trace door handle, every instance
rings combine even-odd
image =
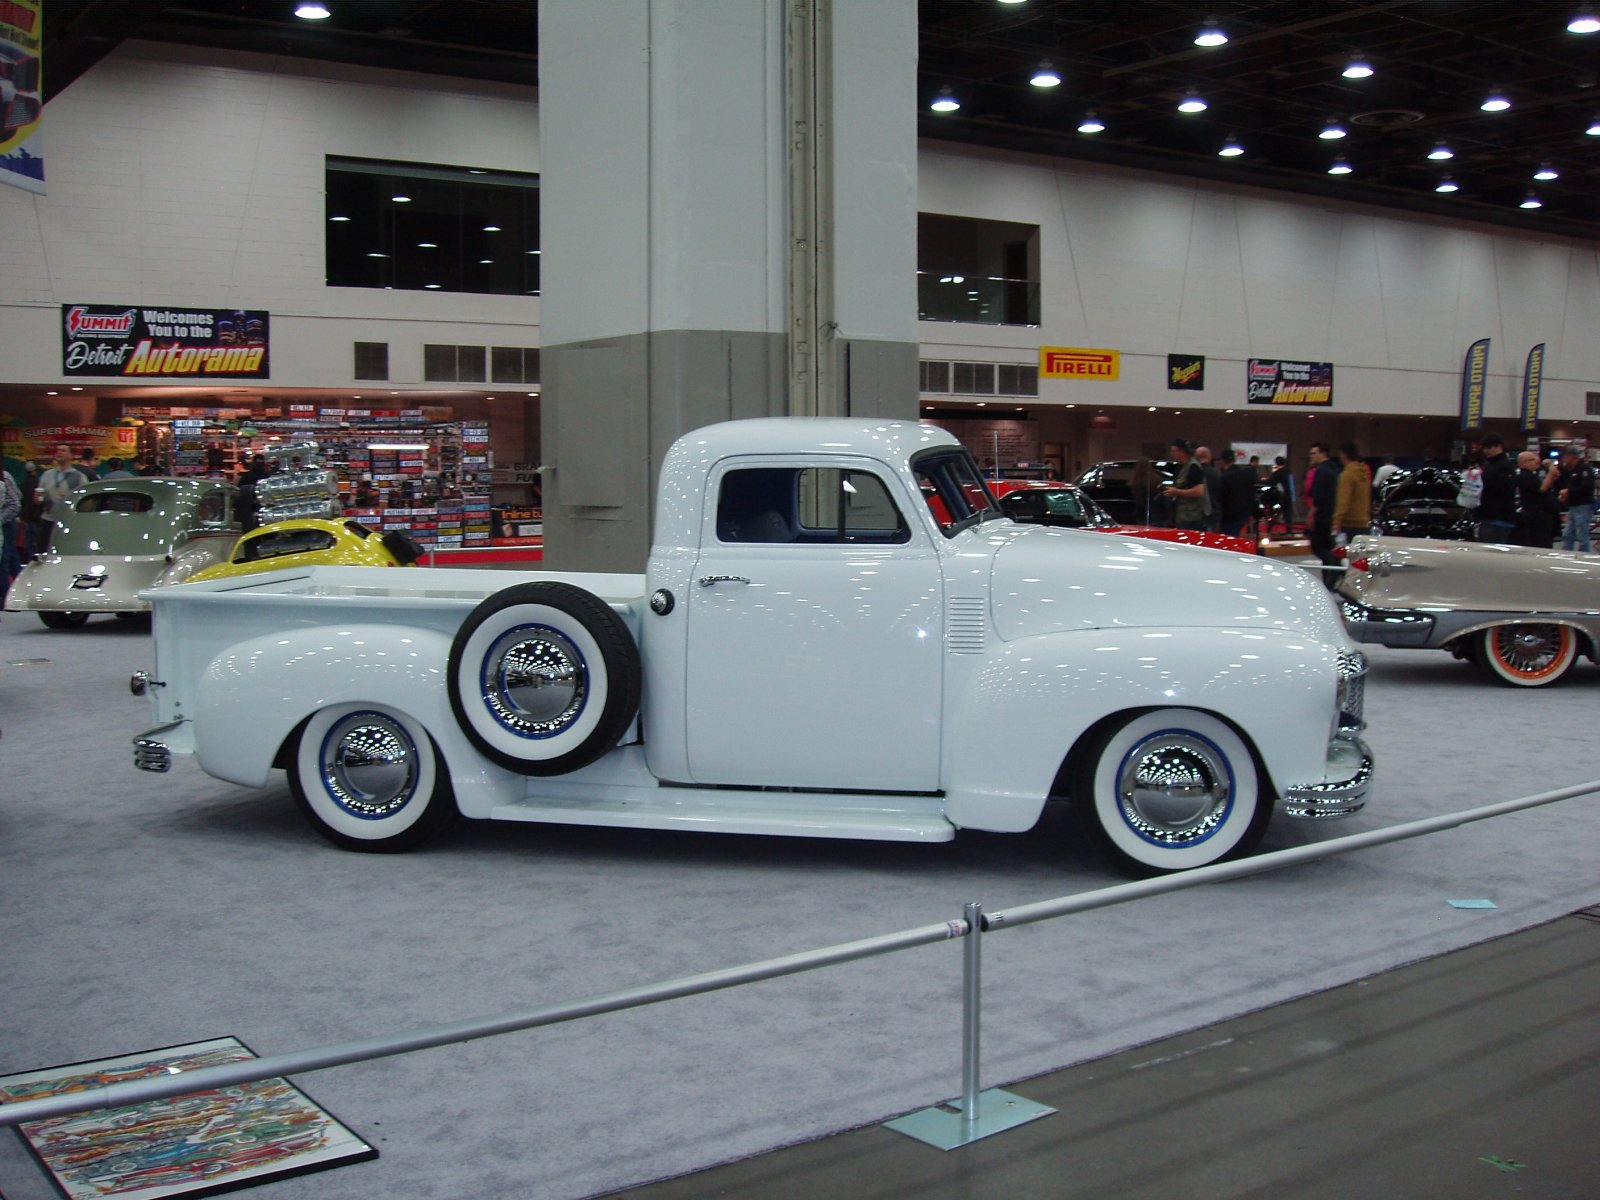
[[[710,575],[699,577],[697,581],[700,586],[707,587],[720,583],[731,583],[750,584],[750,579],[746,577],[733,575]]]

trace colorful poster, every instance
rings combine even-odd
[[[1167,355],[1167,390],[1204,391],[1205,356],[1171,354]]]
[[[1541,342],[1530,350],[1525,366],[1520,411],[1520,429],[1527,434],[1536,431],[1542,380],[1543,358],[1546,344]]]
[[[61,306],[63,373],[68,376],[107,376],[137,378],[269,378],[269,314],[263,310],[186,309],[74,304]]]
[[[1488,337],[1475,342],[1469,347],[1463,363],[1460,408],[1460,430],[1465,431],[1476,430],[1482,426],[1484,401],[1490,342]]]
[[[1250,359],[1247,364],[1247,398],[1249,403],[1299,407],[1331,407],[1333,400],[1333,363]]]
[[[42,92],[42,0],[0,0],[0,181],[40,194],[45,192],[44,165],[41,146]]]
[[[103,459],[109,457],[132,458],[137,451],[137,427],[127,426],[83,425],[64,424],[31,426],[9,425],[0,430],[3,435],[3,452],[5,456],[30,462],[53,458],[60,447],[67,447],[75,460],[84,449],[90,449]]]
[[[1116,381],[1120,377],[1120,352],[1113,349],[1062,347],[1040,347],[1040,378]]]

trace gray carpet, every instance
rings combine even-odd
[[[150,658],[145,627],[99,617],[78,633],[47,632],[30,614],[4,614],[0,645],[0,1073],[233,1033],[263,1054],[578,997],[955,917],[968,899],[999,907],[1121,882],[1086,848],[1071,844],[1064,812],[1026,836],[963,835],[951,846],[925,847],[466,823],[439,846],[407,856],[362,856],[328,848],[302,824],[281,781],[260,793],[217,783],[183,760],[169,777],[134,772],[128,739],[150,723],[124,681]],[[882,1118],[959,1091],[959,943],[589,1021],[298,1077],[304,1088],[382,1150],[381,1160],[269,1185],[276,1198],[579,1198]],[[987,937],[984,1085],[999,1084],[1301,995],[1600,903],[1600,800],[1584,799],[1320,864]],[[1600,777],[1593,735],[1600,670],[1584,662],[1563,686],[1528,694],[1497,688],[1443,654],[1375,651],[1367,710],[1382,780],[1367,813],[1317,829],[1278,820],[1267,839],[1273,849]],[[12,1135],[0,1136],[0,1191],[10,1200],[40,1200],[54,1193]],[[1490,912],[1451,909],[1449,899],[1484,897],[1500,905]]]

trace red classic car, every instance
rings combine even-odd
[[[1202,546],[1252,554],[1258,553],[1258,546],[1253,539],[1212,532],[1118,523],[1086,493],[1073,484],[1045,481],[989,480],[990,490],[996,495],[1003,513],[1021,523],[1043,524]]]

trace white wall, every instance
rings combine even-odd
[[[0,381],[60,381],[59,304],[76,303],[267,309],[271,314],[271,385],[328,387],[352,382],[352,341],[389,341],[392,381],[420,384],[424,342],[537,346],[538,298],[325,287],[324,162],[333,155],[535,172],[540,168],[535,90],[317,64],[289,59],[133,43],[120,48],[52,101],[46,115],[47,196],[0,187]]]
[[[1462,359],[1470,342],[1487,335],[1492,340],[1487,415],[1514,417],[1525,355],[1540,340],[1548,344],[1541,415],[1553,419],[1582,416],[1586,390],[1600,390],[1600,259],[1593,244],[1410,216],[1384,210],[1085,164],[924,143],[919,157],[919,210],[1040,225],[1042,327],[1025,329],[920,322],[923,358],[1031,363],[1040,344],[1120,349],[1123,375],[1117,383],[1041,380],[1042,402],[1243,408],[1245,361],[1251,357],[1334,362],[1336,412],[1450,414],[1457,410]],[[1164,383],[1168,352],[1207,355],[1205,393],[1168,393]]]

